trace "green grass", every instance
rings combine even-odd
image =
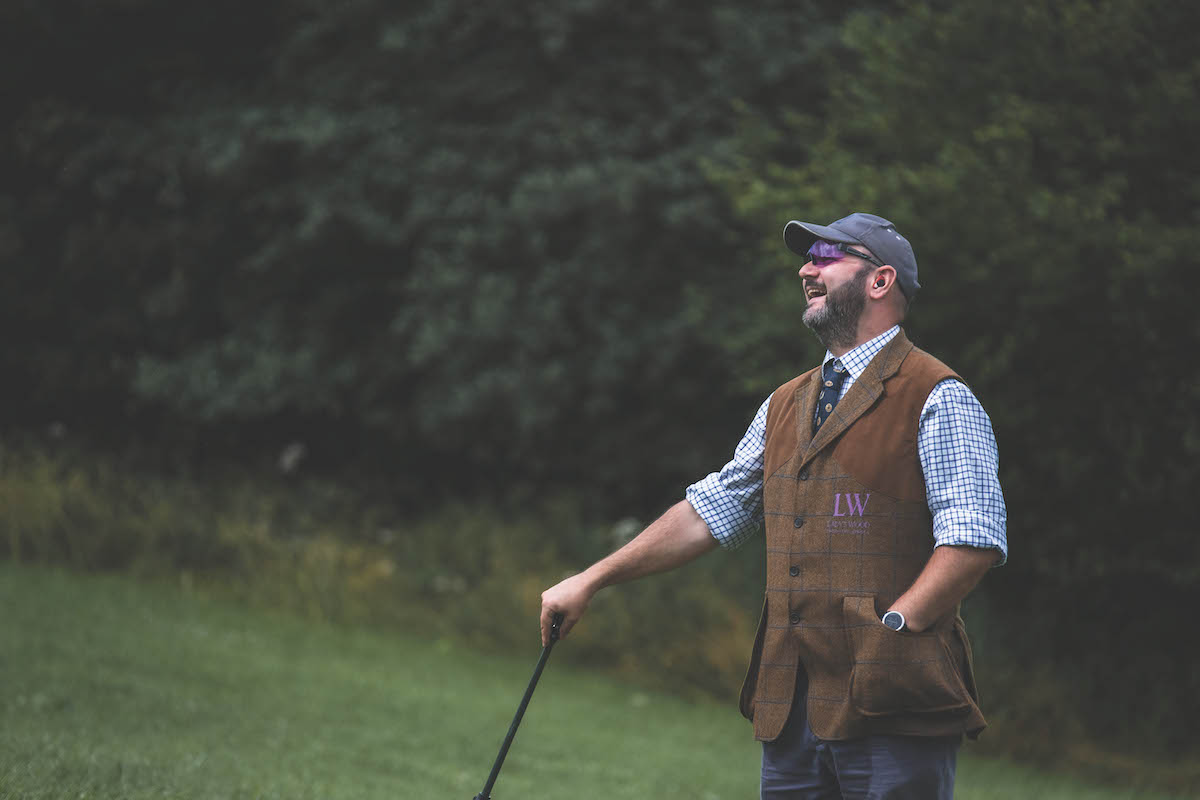
[[[471,798],[482,786],[537,657],[536,622],[531,620],[528,658],[494,658],[442,640],[331,627],[256,611],[174,587],[0,563],[0,798]],[[551,660],[493,794],[495,798],[756,798],[759,748],[732,705],[696,704],[623,686]],[[971,755],[969,744],[959,766],[958,798],[1093,798],[1103,800],[1160,795],[1099,787]]]

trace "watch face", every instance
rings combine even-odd
[[[899,612],[893,611],[889,611],[884,616],[882,620],[884,625],[894,630],[898,631],[902,629],[904,625],[904,618]]]

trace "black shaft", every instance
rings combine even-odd
[[[539,660],[503,743],[483,790],[475,796],[474,800],[490,800],[490,794],[538,681],[552,649],[559,636],[559,627],[562,621],[562,614],[554,614],[548,643],[543,647]]]

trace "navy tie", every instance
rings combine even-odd
[[[813,424],[814,435],[828,417],[838,402],[841,388],[848,374],[839,360],[833,359],[824,366],[822,372],[822,384],[816,407]]]

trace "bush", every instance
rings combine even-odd
[[[533,649],[542,589],[618,547],[642,526],[630,519],[615,525],[586,519],[581,503],[568,496],[547,497],[519,511],[484,505],[447,505],[416,518],[384,505],[361,507],[349,491],[317,482],[294,484],[256,477],[230,478],[203,484],[187,479],[148,476],[110,459],[30,451],[4,453],[0,476],[0,558],[65,564],[84,570],[125,570],[144,576],[169,576],[192,586],[237,593],[247,601],[329,622],[390,625],[464,639],[484,649]],[[757,610],[762,557],[751,546],[730,559],[711,557],[678,573],[602,593],[563,657],[603,667],[648,685],[732,697],[740,683]]]

